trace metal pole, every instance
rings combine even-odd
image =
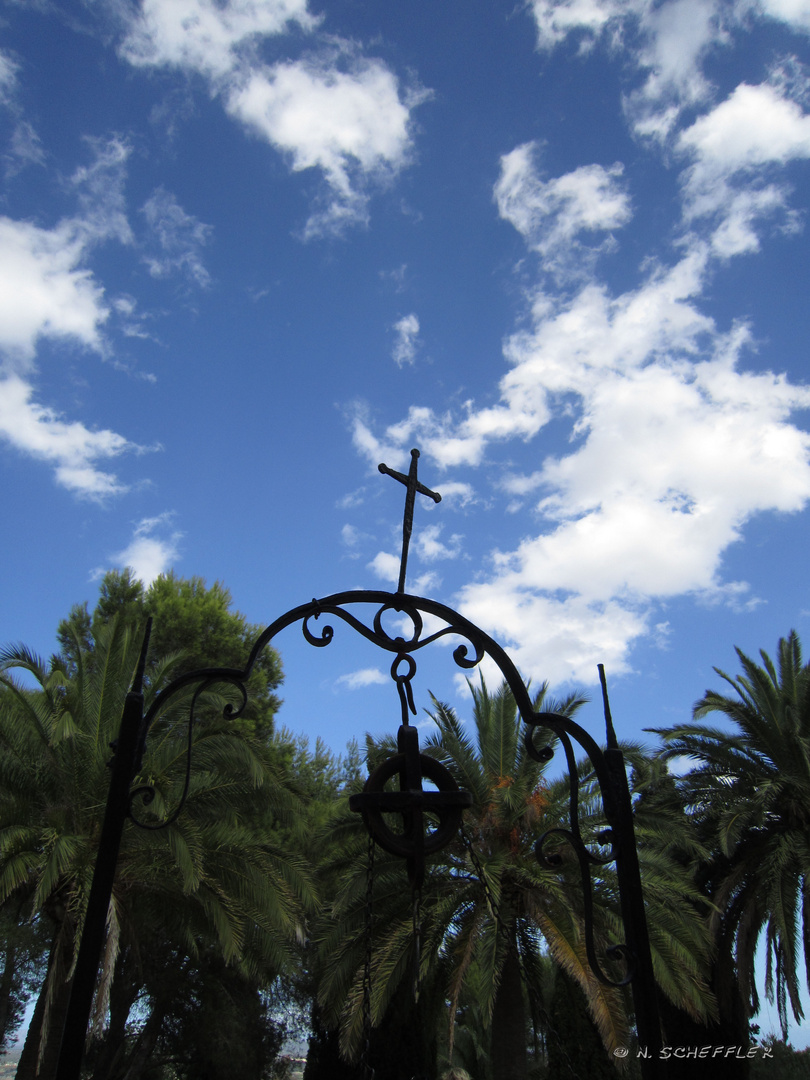
[[[130,790],[138,752],[143,718],[142,682],[151,627],[151,617],[147,624],[138,666],[132,688],[125,701],[119,735],[112,764],[112,774],[80,946],[70,993],[55,1080],[78,1080],[85,1047],[86,1036],[98,972],[99,961],[105,938],[107,917],[117,864],[124,824],[128,815]]]
[[[640,1054],[642,1080],[664,1080],[665,1065],[661,1058],[662,1040],[657,994],[634,830],[632,805],[623,754],[618,745],[612,723],[603,665],[598,665],[604,703],[608,746],[604,754],[610,776],[612,798],[604,804],[611,828],[613,844],[617,851],[616,866],[622,916],[627,943],[636,966],[631,986]]]

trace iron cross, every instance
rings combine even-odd
[[[403,525],[403,541],[398,589],[398,593],[404,593],[407,561],[410,540],[412,532],[415,498],[417,492],[430,498],[436,503],[441,502],[441,495],[428,488],[417,480],[417,463],[420,456],[418,449],[412,449],[410,470],[407,475],[394,471],[386,465],[381,463],[378,468],[381,473],[391,476],[406,486],[406,498]]]

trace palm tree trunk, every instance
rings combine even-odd
[[[514,937],[508,950],[493,1008],[491,1032],[491,1063],[493,1080],[528,1080],[528,1059],[526,1039],[527,1021],[522,975]]]
[[[134,964],[128,951],[124,951],[119,956],[111,989],[109,1008],[109,1024],[98,1052],[93,1073],[92,1080],[110,1080],[114,1075],[125,1053],[126,1027],[133,1006],[137,998],[140,986]]]
[[[71,982],[63,977],[63,973],[69,971],[73,952],[73,936],[64,925],[55,934],[48,964],[48,972],[40,991],[17,1068],[16,1080],[54,1080],[70,994]],[[41,1047],[49,982],[53,972],[54,984],[48,1018],[48,1025],[45,1045]]]
[[[13,940],[10,936],[5,945],[4,954],[4,965],[2,979],[0,983],[0,1047],[4,1047],[6,1043],[6,1037],[10,1034],[7,1030],[11,1013],[11,1002],[16,959],[16,948]]]

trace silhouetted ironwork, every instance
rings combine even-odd
[[[390,676],[396,687],[400,706],[399,751],[370,774],[363,793],[352,797],[350,806],[362,815],[375,842],[406,861],[412,883],[417,891],[424,877],[425,857],[447,843],[460,827],[464,808],[471,805],[471,795],[460,791],[449,772],[434,759],[419,752],[418,735],[409,718],[416,713],[413,690],[419,650],[448,638],[459,639],[451,655],[457,667],[470,672],[489,656],[509,686],[526,728],[526,750],[540,762],[549,762],[555,752],[548,746],[537,748],[533,736],[538,727],[548,729],[563,745],[570,781],[569,830],[555,829],[538,840],[535,851],[542,864],[553,869],[554,857],[543,850],[550,835],[562,836],[572,847],[579,862],[584,889],[587,956],[597,979],[609,985],[631,985],[639,1041],[648,1051],[640,1063],[644,1080],[662,1077],[660,1025],[625,765],[613,731],[603,679],[608,747],[604,752],[591,736],[568,716],[534,711],[526,685],[503,648],[476,625],[446,605],[404,592],[416,493],[423,494],[439,503],[441,496],[417,480],[418,450],[412,450],[408,476],[380,465],[379,470],[407,486],[398,592],[363,590],[341,592],[294,607],[272,622],[255,641],[244,669],[207,668],[178,677],[157,695],[144,716],[141,684],[148,632],[138,673],[125,705],[102,834],[56,1080],[77,1080],[125,818],[146,829],[164,828],[178,817],[186,798],[192,765],[194,711],[206,690],[224,683],[236,688],[239,704],[225,707],[226,717],[237,718],[247,702],[246,684],[258,657],[281,631],[299,622],[306,642],[318,649],[331,645],[338,622],[391,656]],[[148,734],[157,717],[192,686],[188,717],[186,782],[178,804],[162,819],[140,815],[155,799],[150,785],[131,786],[139,771]],[[602,970],[594,943],[590,867],[615,862],[627,943],[611,946],[608,955],[625,963],[624,977],[613,979]],[[582,836],[578,818],[578,776],[574,742],[590,758],[609,828],[597,839],[609,852],[595,854]],[[382,815],[399,814],[403,830],[395,832]],[[386,791],[385,784],[397,777],[400,790]],[[423,790],[424,779],[436,785],[437,791]],[[388,631],[383,620],[395,623],[397,632]]]
[[[441,495],[428,488],[418,481],[417,475],[418,461],[420,454],[414,447],[411,451],[411,465],[407,475],[395,471],[382,463],[377,467],[380,473],[391,476],[406,486],[406,498],[403,522],[403,539],[398,589],[398,593],[404,593],[409,546],[412,532],[416,492],[431,498],[437,505],[441,500]]]

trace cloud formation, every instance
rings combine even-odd
[[[742,365],[752,347],[751,332],[743,322],[723,329],[703,310],[707,288],[728,260],[759,249],[768,227],[799,228],[785,177],[786,165],[810,158],[810,116],[805,110],[808,80],[785,62],[761,85],[740,84],[719,101],[700,68],[710,49],[724,44],[723,21],[712,2],[680,0],[653,9],[641,4],[574,0],[567,4],[533,4],[542,48],[553,48],[576,30],[583,49],[613,32],[612,48],[627,48],[631,22],[638,34],[633,58],[648,80],[625,101],[626,116],[638,134],[655,134],[667,143],[670,164],[679,170],[682,215],[672,234],[677,255],[672,263],[643,262],[636,286],[616,293],[598,277],[596,256],[610,254],[612,233],[631,221],[631,201],[620,165],[585,165],[557,178],[542,174],[538,144],[524,143],[502,157],[493,195],[501,218],[513,225],[538,259],[536,283],[529,288],[523,328],[506,338],[503,352],[509,368],[499,381],[495,403],[464,402],[463,408],[442,413],[418,403],[380,433],[360,408],[353,415],[354,444],[370,461],[395,459],[415,444],[444,470],[481,467],[496,448],[516,440],[530,444],[553,421],[569,424],[570,448],[557,456],[538,451],[536,469],[502,474],[501,489],[512,511],[526,516],[525,538],[509,549],[494,551],[476,579],[460,588],[459,610],[510,645],[525,676],[593,682],[599,660],[617,673],[630,670],[632,645],[655,621],[656,605],[683,594],[743,606],[757,603],[746,583],[724,577],[724,556],[757,513],[799,511],[810,501],[810,437],[796,417],[810,406],[810,389],[771,371],[751,372]],[[378,554],[373,569],[392,574],[392,560]],[[439,536],[427,528],[423,559]],[[691,120],[678,130],[689,105]]]
[[[543,180],[537,167],[538,145],[532,142],[520,146],[502,157],[500,175],[493,191],[501,218],[511,223],[524,238],[530,248],[542,256],[545,269],[561,279],[580,275],[591,269],[595,255],[611,246],[610,238],[593,244],[592,234],[609,233],[627,224],[631,216],[629,197],[621,184],[623,168],[618,162],[609,168],[598,165],[583,166],[564,176]]]
[[[308,13],[305,0],[228,0],[222,5],[209,0],[147,0],[131,19],[119,53],[133,65],[144,67],[172,67],[203,76],[228,113],[283,154],[295,172],[319,168],[327,188],[303,230],[304,239],[342,232],[346,227],[368,222],[369,187],[382,185],[407,164],[411,153],[410,111],[426,97],[423,91],[401,92],[397,79],[382,61],[362,56],[354,44],[331,38],[308,56],[264,64],[257,48],[262,39],[283,34],[295,25],[300,33],[314,34],[320,20]]]
[[[102,354],[106,348],[101,330],[111,314],[102,289],[86,263],[94,246],[109,239],[128,244],[133,239],[126,216],[122,190],[129,147],[119,139],[88,141],[92,154],[90,162],[76,170],[70,180],[80,211],[49,228],[0,216],[0,435],[19,451],[53,465],[57,482],[78,496],[99,500],[127,490],[115,474],[105,470],[101,462],[142,449],[111,430],[91,430],[80,422],[68,422],[58,410],[36,402],[34,382],[37,350],[43,340],[75,345]]]
[[[115,566],[123,569],[128,567],[132,569],[135,576],[147,587],[160,575],[172,569],[179,555],[179,544],[183,536],[181,532],[173,528],[173,514],[168,512],[158,516],[142,519],[135,528],[132,539],[127,547],[112,557]]]
[[[199,287],[207,287],[210,282],[210,276],[202,260],[201,250],[210,238],[212,228],[185,212],[172,194],[161,187],[154,192],[142,209],[149,231],[146,254],[144,260],[152,277],[161,278],[177,273],[183,274]]]
[[[79,496],[97,500],[124,492],[126,488],[115,475],[99,467],[99,462],[116,457],[127,451],[133,452],[141,449],[120,435],[108,430],[91,430],[79,422],[67,422],[54,410],[38,404],[32,400],[34,390],[29,382],[14,374],[0,378],[0,433],[15,449],[52,465],[59,484]]]
[[[360,689],[372,685],[384,685],[388,683],[390,677],[380,670],[375,668],[366,668],[340,676],[336,681],[336,686],[350,690]]]
[[[419,318],[412,313],[399,319],[393,327],[396,334],[396,338],[392,352],[392,357],[398,367],[414,364],[418,343],[418,336],[420,329]]]

